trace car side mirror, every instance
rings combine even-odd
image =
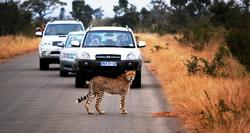
[[[79,41],[75,40],[76,41],[72,41],[71,44],[72,47],[79,47],[80,45]]]
[[[40,31],[36,31],[35,34],[37,37],[42,37],[42,34],[44,34]]]
[[[62,42],[58,43],[57,44],[58,47],[63,47],[64,45],[64,43]]]
[[[137,46],[140,48],[142,48],[146,46],[146,42],[144,41],[139,41]]]

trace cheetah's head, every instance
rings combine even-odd
[[[136,71],[134,70],[128,70],[130,71],[125,71],[126,77],[127,80],[132,81],[135,79]]]

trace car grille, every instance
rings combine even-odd
[[[58,43],[61,43],[63,41],[53,41],[52,45],[54,46],[58,46]]]
[[[60,51],[51,51],[51,54],[60,54]]]
[[[110,61],[108,60],[112,61],[110,60],[114,61],[118,61],[121,60],[121,55],[115,55],[107,54],[109,55],[105,54],[100,54],[102,55],[96,55],[96,60]]]

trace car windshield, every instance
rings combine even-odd
[[[69,35],[65,43],[65,47],[68,48],[70,48],[72,43],[72,41],[78,41],[79,43],[79,45],[82,41],[84,34],[72,34],[70,35]]]
[[[45,35],[67,35],[69,32],[74,31],[83,31],[83,29],[81,25],[79,24],[50,24],[48,25],[47,25],[45,33]]]
[[[120,47],[133,48],[135,47],[131,33],[126,31],[88,31],[90,32],[86,33],[86,36],[84,40],[83,47]]]

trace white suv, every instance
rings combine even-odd
[[[38,36],[42,36],[42,39],[40,43],[39,48],[40,70],[48,70],[49,68],[49,64],[54,63],[59,63],[59,59],[61,48],[62,50],[63,43],[66,39],[69,32],[74,31],[83,31],[85,30],[83,25],[82,22],[75,20],[57,20],[59,21],[54,21],[48,22],[43,33],[39,32],[40,31],[36,32],[37,37]]]
[[[86,30],[83,41],[79,49],[78,48],[76,63],[75,68],[76,72],[75,83],[76,88],[85,86],[86,81],[91,79],[93,77],[99,75],[107,76],[111,77],[115,77],[125,72],[125,70],[136,70],[136,76],[133,82],[132,87],[137,88],[141,88],[141,75],[142,57],[139,49],[137,48],[145,47],[145,42],[141,41],[137,43],[135,39],[134,35],[131,29],[127,27],[126,28],[122,27],[91,27]]]

